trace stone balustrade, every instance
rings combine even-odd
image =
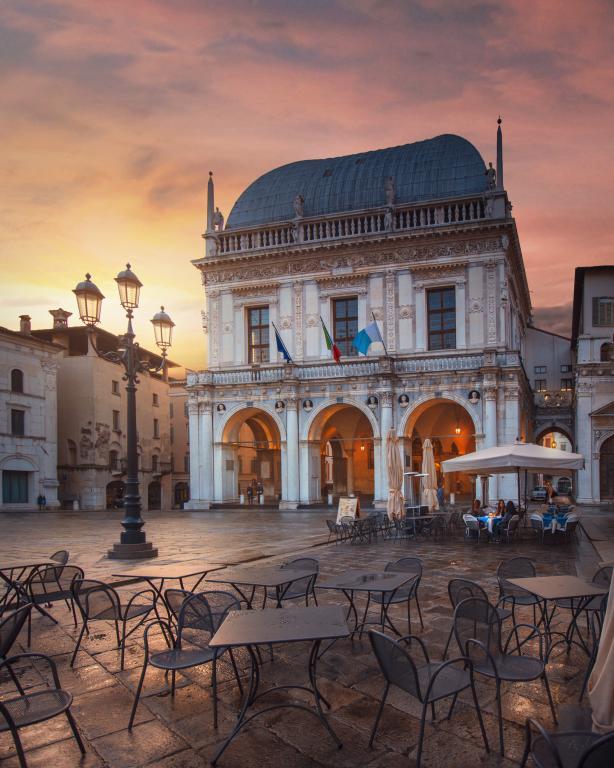
[[[399,206],[313,218],[298,219],[294,221],[240,230],[228,230],[217,233],[218,255],[242,253],[300,244],[318,243],[326,241],[431,228],[478,221],[489,218],[488,198],[480,197],[455,200],[443,203]]]

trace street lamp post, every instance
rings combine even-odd
[[[165,369],[167,349],[171,346],[173,323],[163,307],[151,321],[154,327],[156,343],[161,350],[162,363],[153,369],[147,360],[139,358],[139,345],[135,340],[132,324],[133,310],[138,308],[140,289],[142,285],[127,263],[126,268],[115,279],[118,286],[120,301],[125,311],[128,322],[126,334],[118,337],[118,351],[102,353],[96,348],[94,328],[100,321],[100,314],[103,295],[91,280],[91,275],[86,274],[86,280],[78,284],[74,290],[77,300],[80,318],[88,329],[88,337],[96,353],[101,358],[124,365],[127,399],[127,468],[126,489],[123,502],[125,514],[122,524],[124,528],[120,536],[120,542],[113,545],[113,549],[108,551],[108,557],[114,559],[133,559],[152,558],[158,556],[158,550],[147,540],[143,530],[144,522],[141,515],[141,499],[139,491],[136,407],[136,393],[139,373],[145,372],[156,373]]]

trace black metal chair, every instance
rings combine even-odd
[[[24,588],[30,602],[35,606],[48,606],[55,602],[64,601],[72,614],[75,627],[77,626],[77,620],[71,588],[74,579],[84,579],[84,572],[79,566],[59,565],[57,566],[44,566],[33,569],[29,576]],[[28,647],[31,642],[31,613],[28,620]],[[45,611],[41,611],[56,624],[57,620]]]
[[[15,642],[32,609],[32,604],[26,604],[7,614],[0,622],[0,663],[8,657]],[[20,694],[23,694],[23,690],[17,678],[9,665],[7,669],[10,676],[17,688]]]
[[[0,699],[0,732],[11,732],[21,768],[28,768],[19,733],[19,729],[45,721],[64,713],[68,720],[72,732],[82,754],[86,751],[70,710],[72,695],[61,687],[56,665],[52,659],[45,655],[37,653],[21,653],[0,661],[0,672],[5,668],[9,670],[11,678],[16,682],[17,678],[13,666],[25,660],[32,662],[41,660],[47,663],[52,675],[54,685],[41,690],[38,687],[28,694],[17,684],[18,695]]]
[[[505,642],[503,638],[502,621],[498,616],[496,608],[481,598],[470,597],[460,602],[455,609],[454,618],[454,630],[459,649],[472,661],[474,672],[495,680],[499,728],[500,753],[504,756],[504,743],[501,695],[501,683],[506,682],[524,683],[539,679],[543,681],[547,694],[554,722],[558,722],[549,686],[543,652],[543,635],[535,625],[527,624],[513,625]],[[523,627],[531,630],[523,644],[534,638],[539,641],[539,658],[523,655],[514,655],[508,652],[510,643],[515,636],[518,644],[519,631]]]
[[[281,601],[302,598],[305,600],[305,605],[308,606],[310,595],[318,606],[315,590],[315,583],[317,579],[317,573],[305,577],[297,579],[286,585],[286,588],[281,595]],[[288,569],[299,569],[304,568],[319,570],[319,563],[317,559],[313,558],[296,558],[282,564],[279,570]],[[269,588],[265,590],[264,598],[262,607],[266,607],[267,597],[277,602],[277,592]]]
[[[533,606],[533,624],[538,624],[536,609],[542,602],[540,598],[524,590],[509,583],[508,579],[517,578],[534,577],[536,573],[535,565],[531,559],[523,556],[518,556],[500,563],[497,570],[497,576],[499,588],[500,601],[504,607],[507,603],[511,603],[513,621],[516,623],[516,616],[515,612],[516,606]]]
[[[384,570],[390,572],[398,572],[410,574],[414,576],[412,580],[399,588],[391,595],[384,595],[380,593],[369,593],[365,613],[366,617],[370,601],[380,604],[382,607],[406,602],[407,606],[408,631],[411,635],[411,600],[415,600],[422,629],[424,629],[424,625],[421,612],[418,593],[423,567],[422,562],[419,558],[411,557],[406,557],[387,563]]]
[[[62,550],[55,552],[51,555],[49,559],[55,562],[57,562],[61,565],[67,565],[69,558],[69,552],[66,550]]]
[[[520,515],[513,515],[509,520],[505,527],[500,527],[497,532],[500,540],[508,544],[516,539],[519,533],[520,523]]]
[[[431,662],[425,645],[421,639],[411,635],[398,639],[394,639],[378,631],[370,630],[369,635],[372,648],[386,683],[369,742],[370,748],[373,743],[390,687],[395,686],[421,701],[422,709],[416,763],[417,768],[421,763],[427,709],[430,705],[433,722],[435,718],[435,702],[453,697],[447,717],[450,720],[459,692],[471,687],[474,703],[478,717],[486,752],[490,751],[473,679],[473,671],[471,661],[467,658],[461,657],[442,662]],[[424,659],[420,664],[416,662],[412,654],[414,641],[418,645]]]
[[[549,733],[534,719],[528,717],[525,728],[526,732],[525,749],[519,768],[524,768],[530,755],[536,768],[611,768],[614,763],[614,732],[604,736],[590,731],[564,731]]]
[[[614,570],[614,566],[602,566],[593,574],[592,583],[598,586],[609,590]],[[596,596],[583,603],[582,610],[586,616],[587,632],[590,632],[590,618],[593,613],[602,609],[602,602],[604,598],[601,596]],[[563,598],[555,601],[550,616],[551,621],[554,614],[557,609],[565,609],[573,612],[580,607],[580,600],[571,598]],[[572,637],[575,631],[579,630],[576,623],[570,636]]]
[[[545,531],[542,515],[534,514],[530,518],[530,527],[533,532],[538,540],[542,545],[544,543]]]
[[[177,628],[178,626],[179,615],[182,607],[186,599],[195,593],[189,590],[174,588],[165,589],[164,595],[164,599],[169,617],[170,622]]]
[[[477,583],[468,579],[458,578],[453,578],[448,583],[448,593],[453,612],[462,600],[472,597],[478,598],[490,603],[487,592]],[[506,620],[512,615],[511,611],[504,608],[499,605],[500,600],[495,607],[498,618],[502,621]],[[447,658],[448,649],[454,633],[454,626],[452,623],[443,655],[443,659]]]
[[[475,540],[478,544],[482,539],[487,538],[487,531],[485,527],[481,525],[478,519],[474,515],[468,514],[463,515],[463,520],[465,528],[465,541]]]
[[[119,593],[112,587],[100,581],[81,579],[76,578],[72,584],[72,593],[82,618],[83,624],[70,663],[73,665],[84,634],[88,629],[88,624],[93,621],[106,621],[114,623],[118,649],[121,651],[120,669],[124,670],[125,644],[127,639],[146,619],[153,610],[160,620],[156,604],[157,595],[154,590],[150,588],[141,591],[132,595],[126,604],[122,604]],[[139,619],[134,627],[127,633],[127,622],[133,619]],[[121,622],[121,635],[119,628]]]
[[[208,643],[231,610],[241,610],[240,601],[233,594],[221,591],[211,591],[190,595],[184,601],[179,613],[177,629],[175,633],[170,623],[160,619],[150,622],[144,631],[144,662],[127,729],[132,729],[148,665],[171,673],[171,695],[175,696],[175,684],[176,672],[209,663],[212,665],[213,713],[213,726],[217,729],[217,659],[227,650],[223,648],[211,648]],[[149,646],[149,634],[151,630],[160,626],[170,639],[170,647],[162,651],[150,653]],[[231,662],[240,692],[243,692],[240,678],[234,658],[230,652]]]
[[[326,519],[326,523],[329,534],[327,543],[330,543],[333,538],[336,545],[339,541],[340,537],[340,531],[339,527],[335,521]]]

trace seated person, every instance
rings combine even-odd
[[[516,509],[514,503],[510,500],[505,504],[501,499],[499,504],[503,504],[503,512],[501,520],[493,522],[493,536],[496,538],[500,538],[501,532],[507,528],[511,519],[516,514]],[[498,504],[497,515],[501,514],[499,511],[499,506]]]

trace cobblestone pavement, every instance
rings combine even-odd
[[[60,717],[22,731],[29,766],[50,768],[110,766],[116,768],[150,765],[162,768],[195,768],[207,765],[218,743],[231,729],[241,701],[231,667],[221,661],[218,672],[220,711],[218,731],[213,730],[209,666],[185,671],[175,697],[156,696],[142,700],[132,733],[126,727],[143,659],[142,632],[136,632],[128,642],[125,671],[120,671],[112,624],[94,623],[72,670],[68,664],[76,636],[69,610],[57,603],[52,611],[61,623],[58,627],[38,616],[33,619],[33,650],[53,655],[63,684],[74,696],[73,713],[86,742],[87,754],[82,761],[65,719]],[[496,600],[496,566],[501,559],[521,554],[534,558],[540,574],[564,573],[591,576],[599,559],[585,536],[575,545],[541,547],[529,538],[513,545],[465,543],[459,534],[442,541],[381,541],[367,545],[325,544],[324,513],[240,512],[148,514],[148,534],[162,552],[158,562],[200,558],[232,563],[266,557],[271,564],[301,552],[318,558],[322,577],[353,568],[382,569],[388,561],[407,555],[420,556],[425,567],[419,594],[425,629],[412,617],[412,630],[424,640],[433,658],[441,658],[451,618],[447,589],[448,579],[460,575],[479,581]],[[367,638],[338,641],[319,661],[318,678],[321,691],[331,704],[330,723],[344,744],[338,751],[318,721],[300,710],[278,709],[259,717],[240,734],[220,760],[220,768],[334,767],[410,768],[415,765],[420,710],[417,701],[397,691],[389,695],[373,750],[367,746],[383,685]],[[435,724],[427,723],[423,766],[499,766],[509,768],[519,762],[523,744],[523,723],[528,714],[553,728],[543,684],[536,682],[504,687],[506,757],[485,754],[470,697],[462,694],[451,719],[446,721],[447,705],[439,705]],[[33,517],[1,516],[0,560],[67,547],[74,562],[83,566],[89,576],[109,577],[115,567],[100,554],[117,536],[119,516],[55,514]],[[575,648],[570,656],[558,655],[548,666],[552,692],[563,723],[575,710],[587,658]],[[308,649],[304,643],[276,648],[273,662],[263,648],[262,685],[305,681]],[[491,746],[497,745],[494,687],[480,677],[477,685]],[[9,736],[0,734],[0,767],[18,766]],[[21,684],[35,690],[43,684],[42,670],[22,673]],[[164,686],[164,676],[149,668],[144,693]],[[343,595],[320,590],[319,604],[345,604]],[[403,632],[407,625],[404,605],[391,611]],[[246,670],[247,654],[239,653],[239,667]],[[6,694],[10,683],[2,678],[0,692]],[[156,635],[153,646],[163,648],[163,637]],[[282,696],[300,699],[303,695],[297,691]],[[533,620],[528,611],[521,618]]]

